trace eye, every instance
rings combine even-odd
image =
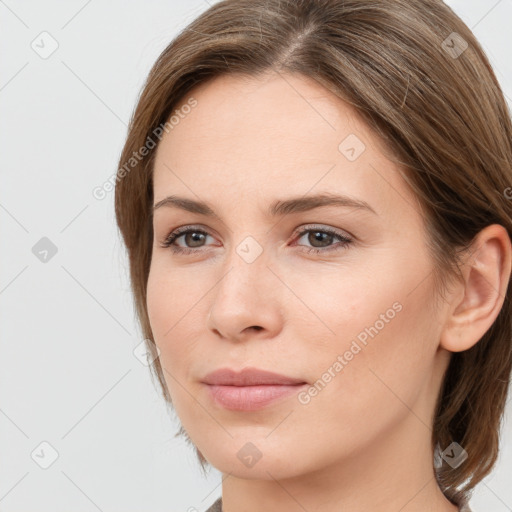
[[[352,239],[345,234],[334,229],[318,226],[309,226],[298,232],[299,240],[307,235],[306,239],[308,243],[312,244],[312,247],[306,247],[301,250],[310,253],[323,253],[342,249],[352,243]],[[337,238],[339,240],[339,244],[332,246],[332,241]]]
[[[318,226],[308,226],[300,231],[297,235],[299,240],[308,235],[306,239],[308,243],[312,244],[312,247],[304,247],[300,250],[310,253],[323,253],[340,250],[352,243],[352,239],[342,232],[329,228]],[[211,236],[204,230],[188,226],[185,226],[170,233],[160,245],[162,248],[170,248],[173,253],[187,254],[199,252],[198,248],[202,248],[207,236]],[[187,247],[178,246],[175,242],[182,237]],[[338,239],[339,243],[333,246],[332,243],[334,239]]]
[[[210,235],[205,231],[200,229],[189,227],[183,227],[177,229],[169,234],[166,239],[159,245],[164,248],[170,248],[172,252],[177,253],[190,254],[188,253],[198,252],[192,247],[201,247],[202,242],[204,242],[205,238]],[[186,244],[191,244],[192,248],[182,247],[174,244],[174,242],[183,237]]]

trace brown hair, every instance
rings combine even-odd
[[[442,291],[446,278],[458,275],[459,250],[469,247],[478,232],[492,223],[502,224],[512,239],[512,203],[506,193],[512,183],[512,129],[510,115],[497,79],[482,49],[469,28],[441,0],[224,0],[213,5],[183,30],[160,55],[149,74],[131,120],[118,171],[115,195],[116,219],[128,252],[136,310],[149,351],[156,352],[146,307],[146,286],[150,267],[153,235],[151,209],[153,200],[152,177],[155,146],[127,172],[126,164],[168,120],[173,110],[195,85],[229,72],[253,77],[265,72],[288,72],[310,77],[353,106],[405,170],[403,176],[417,196],[424,213],[435,268],[436,288]],[[437,452],[455,441],[467,451],[468,459],[456,469],[446,464],[436,468],[437,481],[445,495],[456,503],[470,495],[471,489],[491,471],[497,459],[500,431],[512,365],[512,306],[509,282],[503,306],[494,324],[470,350],[453,353],[438,398],[433,424],[432,447]],[[152,368],[166,401],[171,404],[159,358]],[[206,461],[196,447],[203,468]]]

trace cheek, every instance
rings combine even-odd
[[[188,368],[188,361],[194,357],[196,347],[194,331],[194,326],[200,326],[198,315],[197,299],[193,300],[196,295],[192,293],[188,284],[194,282],[178,277],[176,273],[161,269],[158,263],[151,267],[148,279],[147,294],[147,307],[149,320],[156,344],[160,350],[160,358],[162,365],[167,371],[163,370],[170,391],[176,386],[176,382],[170,375],[181,381]]]
[[[308,365],[318,390],[306,408],[311,407],[308,414],[321,430],[328,425],[336,425],[341,439],[345,435],[367,438],[377,435],[378,431],[410,413],[409,407],[424,410],[424,403],[418,404],[419,395],[428,388],[437,349],[437,323],[427,307],[431,297],[431,280],[421,278],[428,274],[428,262],[417,262],[414,266],[388,261],[385,272],[368,275],[353,273],[340,284],[331,283],[330,292],[320,299],[320,294],[309,295],[318,306],[316,310],[323,323],[317,322],[318,332],[325,333],[324,323],[335,333],[329,336],[319,335],[314,345],[304,352],[310,354]],[[304,321],[302,326],[303,340],[314,336],[314,329]],[[428,424],[429,418],[425,412],[424,422]]]

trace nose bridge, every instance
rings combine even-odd
[[[269,250],[264,248],[262,244],[253,235],[242,235],[240,242],[233,244],[224,256],[226,259],[223,266],[223,271],[211,304],[211,315],[221,324],[228,320],[228,317],[238,316],[241,323],[248,322],[252,324],[264,323],[262,318],[268,316],[269,308],[272,309],[271,301],[272,291],[276,285],[276,278],[268,268],[268,258]]]
[[[247,234],[238,242],[233,245],[227,256],[226,266],[228,267],[228,273],[224,279],[230,288],[233,284],[236,287],[245,285],[250,286],[264,281],[263,274],[268,273],[269,269],[267,267],[269,250],[263,248],[263,242],[260,243],[253,235]]]

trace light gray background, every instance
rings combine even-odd
[[[1,176],[0,201],[1,241],[0,309],[1,313],[0,402],[0,512],[174,511],[205,510],[220,494],[220,474],[214,469],[205,480],[199,471],[193,450],[174,436],[178,423],[169,416],[149,376],[149,370],[132,353],[142,340],[136,324],[129,287],[126,259],[114,221],[112,192],[103,200],[94,199],[92,191],[115,173],[131,112],[150,67],[175,34],[210,5],[204,0],[184,1],[32,1],[0,0],[2,58],[0,62]],[[453,0],[448,2],[472,29],[486,49],[511,105],[512,91],[512,0]],[[495,471],[479,486],[472,501],[473,510],[484,512],[512,511],[512,438],[509,400],[500,459]],[[33,254],[32,247],[45,236],[57,247],[57,253],[44,264]],[[46,30],[57,41],[58,49],[45,60],[31,48],[33,41],[50,49],[50,38],[39,35]],[[50,461],[51,449],[39,445],[46,440],[60,455],[47,470],[36,464]]]

